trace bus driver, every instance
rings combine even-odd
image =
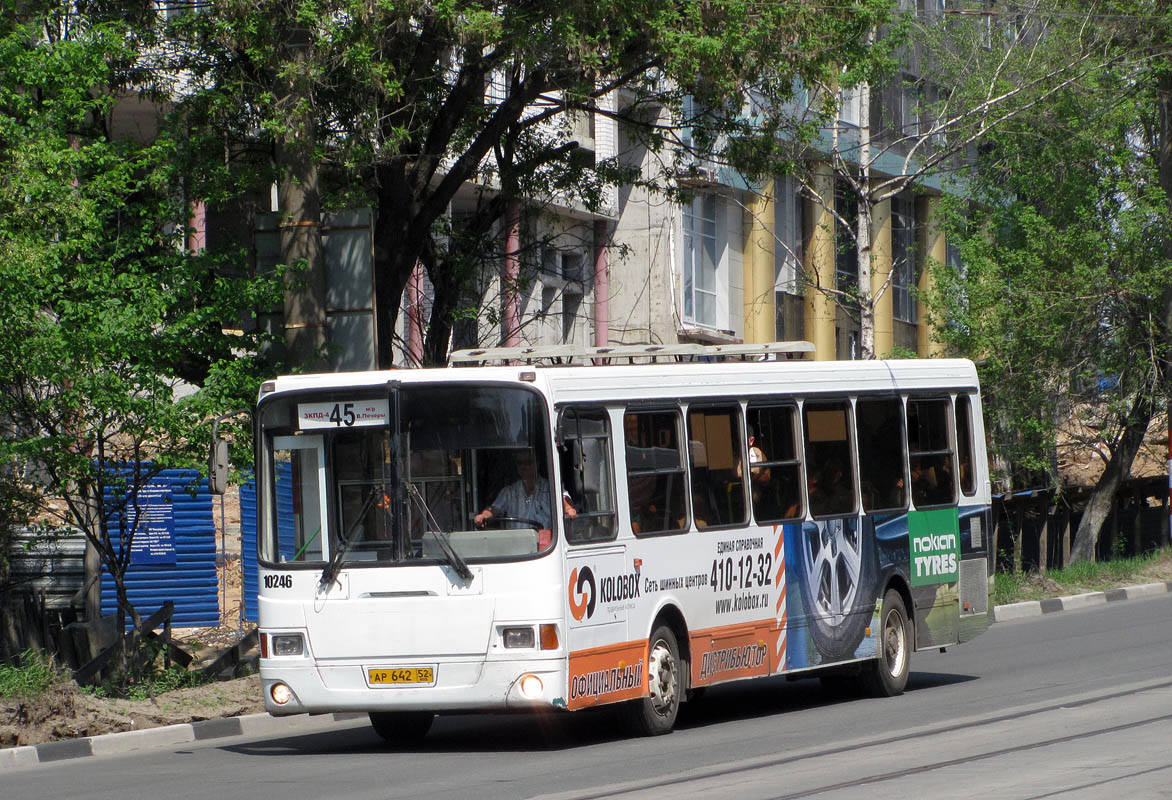
[[[516,457],[515,464],[519,478],[503,488],[492,503],[473,517],[476,527],[483,527],[489,519],[496,517],[526,522],[537,523],[540,529],[551,528],[550,488],[547,480],[537,474],[535,458],[531,451],[523,451]],[[567,518],[576,517],[576,510],[567,497],[563,497],[563,512]]]

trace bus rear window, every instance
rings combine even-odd
[[[946,505],[955,502],[955,483],[953,475],[952,438],[950,434],[950,400],[946,398],[936,399],[909,399],[907,407],[909,466],[912,500],[916,507]]]

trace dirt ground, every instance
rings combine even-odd
[[[259,674],[244,677],[217,681],[201,686],[169,691],[144,700],[128,700],[97,696],[82,691],[72,680],[63,679],[50,691],[34,699],[0,697],[0,748],[35,744],[52,741],[264,712]],[[209,662],[220,651],[234,644],[254,626],[239,624],[239,605],[240,587],[239,559],[227,561],[221,575],[222,585],[227,585],[229,601],[222,615],[223,624],[215,628],[176,630],[175,635],[181,647],[196,656],[196,664]],[[244,658],[256,658],[255,649]]]
[[[201,686],[170,691],[145,700],[130,700],[101,697],[84,692],[71,680],[63,679],[50,691],[34,699],[0,697],[0,748],[41,743],[45,742],[264,712],[259,674],[244,677],[217,681]],[[239,624],[240,571],[238,559],[229,559],[221,570],[222,585],[227,585],[228,602],[222,614],[223,624],[215,628],[176,630],[175,635],[179,645],[196,657],[195,665],[208,662],[220,651],[234,644],[254,626]],[[255,649],[244,658],[256,658]]]
[[[154,727],[263,712],[259,675],[246,677],[165,693],[153,699],[134,701],[94,697],[84,693],[72,682],[64,682],[40,697],[30,700],[0,697],[0,748]]]
[[[202,686],[171,691],[145,700],[128,700],[94,696],[82,691],[73,681],[63,679],[50,691],[35,699],[0,697],[0,747],[9,747],[257,713],[264,712],[259,676],[255,675],[219,681]],[[219,502],[214,500],[213,515],[217,528],[218,568],[221,590],[221,624],[215,628],[180,629],[173,632],[179,644],[196,658],[195,665],[208,662],[219,652],[235,643],[254,626],[242,620],[240,612],[243,579],[240,558],[240,521],[237,491],[231,490],[225,498],[222,515]],[[244,658],[257,656],[255,649]]]

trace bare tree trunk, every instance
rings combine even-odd
[[[433,288],[433,298],[431,318],[426,334],[423,355],[424,365],[439,366],[446,364],[453,327],[455,310],[459,307],[463,284],[450,266],[441,262],[438,269],[429,270]]]
[[[870,82],[864,81],[858,85],[859,103],[859,161],[860,167],[857,218],[857,249],[860,319],[860,358],[867,360],[875,358],[875,297],[872,292],[873,251],[872,240],[874,209],[871,192],[871,160]],[[868,36],[868,45],[875,39],[873,30]]]
[[[281,209],[280,240],[282,262],[291,267],[304,264],[304,271],[286,283],[284,310],[285,339],[288,357],[292,365],[322,369],[324,362],[318,355],[327,338],[325,258],[320,226],[320,197],[318,191],[318,170],[315,158],[290,151],[301,149],[299,143],[292,148],[280,147],[281,179],[278,192]]]
[[[1094,561],[1103,528],[1109,517],[1118,488],[1130,473],[1131,466],[1142,444],[1153,413],[1153,397],[1146,392],[1141,392],[1136,398],[1124,428],[1103,473],[1092,492],[1077,530],[1071,550],[1070,564],[1074,564],[1083,561]]]
[[[292,365],[322,369],[325,363],[318,356],[327,339],[325,256],[320,227],[321,211],[315,124],[312,110],[302,108],[308,102],[299,85],[299,75],[305,68],[301,66],[308,58],[308,32],[298,28],[291,35],[289,45],[299,69],[279,87],[290,110],[290,129],[277,143],[276,156],[279,173],[280,241],[282,262],[291,268],[304,263],[305,269],[301,275],[286,282],[284,309],[285,338],[288,358]]]

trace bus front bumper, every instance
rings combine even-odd
[[[311,713],[388,711],[412,711],[458,712],[564,708],[567,680],[564,658],[487,661],[443,661],[426,665],[434,668],[434,683],[427,685],[370,684],[370,670],[394,669],[395,665],[350,663],[319,666],[261,663],[261,680],[266,711],[277,716]]]

